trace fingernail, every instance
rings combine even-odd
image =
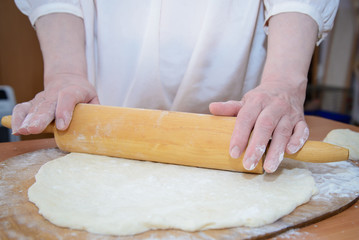
[[[303,137],[299,139],[299,144],[297,145],[291,144],[287,146],[287,147],[291,154],[295,154],[296,153],[302,148],[304,144],[307,140],[309,136],[309,129],[306,127],[304,130]]]
[[[296,145],[290,144],[292,145],[288,145],[288,150],[289,150],[291,154],[296,154],[294,153],[298,152],[301,147],[300,145]]]
[[[272,173],[276,171],[278,168],[281,162],[283,161],[284,157],[284,152],[281,152],[278,157],[277,161],[276,161],[271,165],[268,167],[268,172]]]
[[[65,123],[63,119],[57,119],[56,124],[57,128],[61,130],[65,128]]]
[[[301,149],[307,140],[309,136],[309,129],[307,127],[304,129],[304,133],[303,136],[300,140],[300,143],[297,150],[298,151]]]
[[[248,170],[252,170],[257,166],[258,162],[259,161],[252,161],[252,164],[246,169]]]
[[[266,149],[266,146],[264,145],[259,145],[257,146],[256,147],[254,153],[252,156],[248,157],[243,161],[243,165],[246,170],[253,170],[257,165],[260,159],[264,153]]]
[[[302,138],[307,139],[308,139],[310,132],[307,126],[304,130],[304,137]]]
[[[258,159],[257,161],[256,155],[252,155],[252,156],[248,158],[245,160],[244,161],[243,165],[246,170],[253,170],[257,165],[259,161]]]
[[[230,155],[232,158],[237,159],[240,157],[240,150],[238,146],[234,146],[231,150]]]

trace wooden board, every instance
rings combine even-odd
[[[175,230],[171,230],[151,231],[133,236],[121,237],[97,235],[88,233],[84,231],[75,230],[57,227],[46,220],[38,213],[38,209],[27,198],[27,190],[34,182],[34,177],[40,167],[46,162],[65,154],[57,149],[48,149],[29,153],[8,159],[0,163],[0,239],[19,239],[29,237],[36,239],[112,239],[215,239],[254,239],[271,237],[288,229],[306,225],[321,220],[345,209],[355,202],[359,193],[359,189],[352,188],[349,182],[359,181],[359,168],[349,163],[345,162],[333,167],[329,165],[325,164],[318,165],[308,164],[309,169],[312,171],[318,185],[319,190],[319,194],[308,203],[299,207],[289,215],[281,219],[274,223],[258,228],[235,228],[216,230],[210,230],[191,233]],[[356,176],[346,176],[340,174],[346,172],[349,168]]]

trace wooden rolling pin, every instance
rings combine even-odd
[[[57,145],[62,151],[87,153],[117,157],[199,167],[254,173],[263,173],[263,158],[252,172],[244,169],[242,163],[243,153],[240,159],[232,159],[229,154],[229,145],[235,122],[235,117],[227,117],[189,113],[139,109],[83,104],[78,104],[75,109],[72,120],[68,129],[64,131],[57,130],[54,124],[50,124],[44,132],[50,132],[54,133]],[[331,144],[317,141],[307,141],[301,150],[297,154],[284,156],[297,160],[311,162],[327,162],[348,160],[348,150]],[[11,116],[7,116],[2,119],[2,125],[11,128]]]

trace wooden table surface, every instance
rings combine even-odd
[[[324,220],[306,227],[302,228],[275,238],[276,239],[288,239],[329,240],[346,240],[359,239],[359,202],[356,202],[355,204],[343,212]],[[18,142],[0,143],[0,161],[3,161],[7,159],[24,153],[31,152],[41,149],[52,148],[57,146],[53,138],[48,139],[43,139],[22,141]],[[306,119],[310,129],[310,140],[322,140],[331,129],[346,128],[359,132],[359,128],[352,125],[345,124],[322,118],[310,116],[307,116]]]

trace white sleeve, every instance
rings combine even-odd
[[[328,34],[332,28],[339,3],[339,0],[264,0],[265,10],[265,24],[264,28],[267,33],[268,29],[267,23],[270,17],[277,14],[287,12],[297,12],[309,15],[311,17],[315,20],[318,25],[318,39],[317,44],[319,44]]]
[[[47,14],[54,13],[68,13],[73,14],[79,17],[83,17],[80,1],[78,0],[15,0],[15,2],[20,11],[29,17],[31,24],[34,25],[37,19],[42,16]]]

